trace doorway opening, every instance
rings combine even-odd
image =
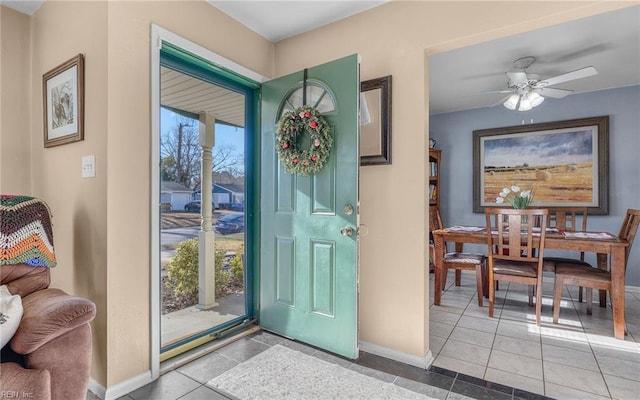
[[[255,241],[254,214],[254,164],[252,155],[254,151],[254,124],[257,96],[256,85],[241,80],[174,46],[164,45],[160,51],[159,138],[157,149],[159,164],[158,171],[160,208],[158,225],[160,261],[160,362],[233,331],[237,327],[251,323],[254,315],[254,261],[252,249]]]

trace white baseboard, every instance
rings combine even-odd
[[[627,286],[629,285],[625,286],[625,291],[628,292],[636,294],[640,294],[640,287],[636,286]]]
[[[105,388],[92,378],[90,378],[88,386],[89,391],[90,391],[101,399],[105,399],[105,392],[106,392]]]
[[[146,372],[112,386],[106,389],[96,381],[91,378],[88,385],[89,390],[101,399],[106,400],[110,400],[117,399],[153,381],[151,371]]]
[[[359,345],[360,350],[376,355],[387,358],[420,368],[427,369],[430,367],[434,360],[433,356],[430,350],[422,357],[381,346],[374,344],[361,341],[360,340]]]

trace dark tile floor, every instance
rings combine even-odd
[[[545,399],[545,397],[505,386],[484,381],[484,380],[436,367],[426,370],[367,353],[361,352],[360,357],[355,361],[336,356],[316,348],[263,331],[254,333],[182,366],[163,374],[158,380],[128,394],[119,400],[145,399],[162,400],[209,400],[234,399],[205,385],[209,380],[277,344],[282,345],[389,383],[442,400],[489,399]]]

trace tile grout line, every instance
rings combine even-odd
[[[590,356],[596,363],[593,368],[587,368],[592,371],[599,375],[606,388],[608,398],[614,398],[610,388],[611,382],[607,382],[606,377],[610,374],[605,374],[602,365],[605,359],[599,359],[595,348],[600,348],[598,339],[593,335],[601,335],[605,328],[602,324],[604,321],[611,318],[610,313],[604,312],[599,312],[593,319],[587,318],[580,303],[577,303],[577,293],[571,290],[565,289],[566,297],[572,304],[567,304],[566,313],[574,312],[575,321],[573,317],[568,321],[577,322],[579,326],[575,333],[584,337],[575,343],[583,343],[588,346],[581,345],[578,347],[565,347],[561,344],[554,341],[550,342],[548,346],[563,348],[572,351],[581,352]],[[534,343],[538,343],[540,347],[540,360],[542,364],[542,386],[545,394],[548,392],[550,383],[546,381],[545,365],[553,362],[543,355],[543,347],[547,345],[545,339],[548,337],[554,339],[554,335],[549,336],[542,330],[538,330]],[[601,386],[595,386],[591,389],[586,390],[582,387],[567,386],[561,383],[557,385],[564,388],[599,395],[603,392]],[[499,319],[500,323],[507,322],[509,318],[504,314],[507,310],[504,308],[509,301],[509,289],[506,295],[499,298],[503,300],[500,310]],[[456,309],[457,321],[453,329],[460,328],[460,321],[462,316],[470,316],[475,317],[476,315],[469,314],[471,305],[467,304],[461,315]],[[492,353],[496,350],[495,345],[497,338],[497,329],[490,348]],[[630,343],[639,343],[630,331],[627,338]],[[469,297],[466,293],[453,293],[449,292],[450,295],[456,295],[466,299]],[[632,294],[630,302],[640,301],[638,295]],[[450,343],[453,337],[452,332],[447,336],[445,343]],[[513,398],[518,394],[514,392],[520,390],[514,386],[511,388]],[[489,364],[488,362],[483,376],[486,377]],[[576,368],[575,361],[572,365],[572,362],[565,364]],[[542,307],[549,307],[546,301]],[[611,376],[617,377],[621,375],[612,374]],[[603,357],[607,357],[606,352]],[[550,306],[553,307],[552,301]]]
[[[565,288],[566,288],[569,295],[569,299],[571,300],[571,304],[578,317],[578,319],[582,328],[582,332],[587,336],[587,343],[598,368],[598,370],[606,388],[610,399],[613,399],[613,396],[610,390],[599,362],[597,355],[594,350],[590,339],[584,328],[583,318],[581,314],[576,306],[576,300],[580,299],[574,299],[569,289],[565,284]],[[577,304],[581,304],[579,300]],[[593,394],[600,395],[595,393]]]
[[[607,390],[608,396],[611,400],[613,398],[601,368],[598,361],[598,358],[593,348],[592,343],[589,339],[588,334],[585,330],[583,320],[580,311],[576,305],[576,303],[581,304],[576,297],[575,299],[566,284],[565,286],[569,298],[570,306],[566,308],[571,308],[572,311],[576,313],[579,322],[581,327],[581,333],[586,334],[586,343],[589,347],[590,352],[587,353],[592,355],[598,367],[598,371],[604,383]],[[575,390],[584,391],[582,392],[593,394],[598,396],[602,396],[601,394],[592,392],[591,390],[586,390],[569,386],[561,385],[557,385],[559,386],[566,387]],[[545,395],[547,395],[547,391],[546,387],[547,383],[544,379],[543,382],[545,389]],[[544,358],[543,360],[543,378],[544,376]]]
[[[485,382],[489,382],[486,378],[487,373],[489,364],[493,350],[493,346],[495,342],[497,334],[497,329],[501,319],[502,312],[504,305],[503,301],[500,310],[500,314],[501,315],[497,316],[498,322],[495,331],[491,334],[493,334],[493,340],[490,348],[489,356],[485,365],[483,375],[481,379]],[[457,322],[454,328],[462,328],[471,330],[475,330],[473,328],[469,328],[458,326],[458,324],[477,296],[477,290],[469,297],[469,301],[463,312]],[[515,387],[509,386],[511,393],[510,395],[512,400],[515,398]],[[452,389],[459,377],[459,373],[457,373],[451,388]],[[475,317],[471,315],[466,316],[472,318],[484,319],[480,317]],[[494,297],[494,314],[495,312],[496,305],[495,302],[495,295]],[[487,390],[494,391],[494,390],[487,387],[482,387]],[[472,384],[472,383],[461,381],[466,384]],[[479,331],[477,332],[490,333],[483,331]],[[506,385],[499,384],[503,386],[508,386]]]

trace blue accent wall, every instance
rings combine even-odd
[[[640,209],[640,85],[567,96],[563,99],[547,99],[538,107],[526,112],[508,110],[501,105],[486,108],[440,114],[430,116],[429,127],[430,137],[437,141],[436,148],[442,149],[441,182],[441,213],[445,225],[485,225],[484,214],[473,213],[473,157],[472,134],[475,130],[609,115],[609,216],[589,215],[588,230],[607,231],[617,234],[621,223],[628,208]],[[640,288],[640,243],[636,243],[632,249],[627,268],[626,283]],[[486,252],[486,247],[466,245],[464,249]],[[585,260],[595,264],[595,256],[589,253]],[[640,242],[640,237],[635,241]]]

